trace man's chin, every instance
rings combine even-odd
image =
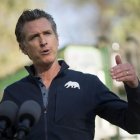
[[[52,65],[54,65],[52,64],[56,61],[54,60],[46,60],[48,61],[44,61],[40,64],[44,66],[48,66],[48,67]]]

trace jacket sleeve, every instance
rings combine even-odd
[[[98,81],[98,87],[100,87],[98,91],[98,95],[99,102],[98,106],[96,110],[97,115],[98,115],[102,118],[103,118],[113,124],[120,127],[128,132],[132,134],[140,134],[140,82],[137,88],[131,88],[125,85],[126,92],[127,94],[127,98],[128,102],[120,99],[120,98],[110,91],[109,90],[108,88],[104,86],[101,81]]]

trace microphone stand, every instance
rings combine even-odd
[[[2,120],[1,119],[0,126],[0,140],[8,140],[6,129],[8,128],[6,128],[7,124],[6,121]]]
[[[14,140],[22,140],[30,131],[30,120],[28,119],[23,120],[18,126],[17,131],[17,132],[14,137]]]

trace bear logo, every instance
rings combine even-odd
[[[64,87],[69,88],[76,88],[80,89],[80,86],[78,82],[72,81],[68,81],[64,86]]]

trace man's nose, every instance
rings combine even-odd
[[[44,38],[46,37],[40,36],[40,46],[43,47],[47,44],[47,40]]]

